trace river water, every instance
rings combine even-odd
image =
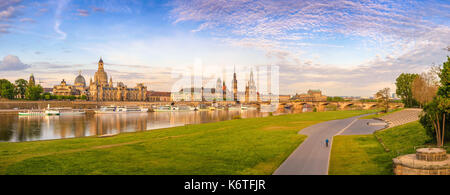
[[[270,114],[251,110],[245,111],[228,111],[218,110],[220,111],[186,112],[161,112],[139,113],[115,114],[93,114],[77,116],[29,116],[7,115],[0,115],[0,142],[20,142],[58,139],[115,134],[127,132],[135,132],[179,126],[187,124],[193,124],[206,123],[230,120],[239,115],[243,118],[265,117]]]

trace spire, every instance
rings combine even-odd
[[[103,63],[102,57],[100,57],[99,63]]]

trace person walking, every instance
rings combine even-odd
[[[327,139],[325,140],[326,146],[327,148],[329,144],[329,140]]]

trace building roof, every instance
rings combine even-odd
[[[83,86],[86,86],[86,82],[85,79],[81,74],[81,72],[75,79],[74,85],[75,83],[75,85],[79,84]]]
[[[151,96],[166,96],[170,97],[171,96],[171,92],[158,92],[152,91],[154,92],[149,92],[148,95]]]

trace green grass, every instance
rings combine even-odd
[[[379,174],[384,175],[388,175],[392,173],[391,168],[392,164],[391,163],[392,159],[388,153],[385,153],[383,148],[373,135],[342,135],[333,137],[333,144],[329,172],[330,175],[374,175]]]
[[[351,117],[374,111],[336,111],[330,112],[307,113],[259,118],[243,119],[204,124],[193,125],[134,133],[128,133],[108,138],[98,138],[94,137],[46,141],[15,143],[0,143],[0,174],[139,174],[205,174],[209,175],[222,174],[238,175],[243,174],[272,174],[299,144],[305,140],[306,136],[297,134],[298,131],[308,126],[324,121]]]
[[[395,112],[403,110],[403,108],[398,108],[400,109],[395,109],[391,110],[386,113],[381,113],[379,110],[377,114],[370,115],[363,117],[360,118],[363,119],[370,119],[379,118],[386,115],[391,114]]]
[[[425,129],[421,126],[419,122],[413,122],[407,124],[376,132],[374,135],[361,135],[335,136],[331,154],[329,174],[338,175],[386,175],[393,174],[392,167],[392,159],[398,156],[411,153],[415,153],[415,146],[422,146],[430,142],[431,138],[426,135]],[[377,139],[378,136],[390,152],[386,152],[382,145]]]
[[[422,146],[431,142],[432,138],[427,135],[426,131],[420,123],[417,121],[388,129],[383,131],[379,131],[374,134],[381,139],[385,146],[387,148],[394,153],[393,155],[397,156],[407,154],[415,153],[415,147]]]

